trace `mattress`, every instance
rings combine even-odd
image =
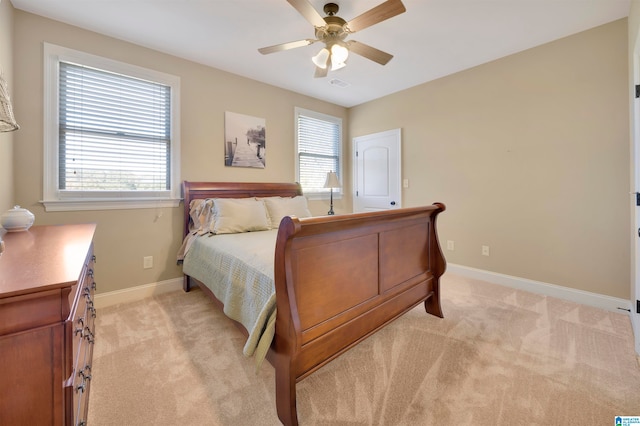
[[[249,334],[242,353],[246,356],[254,356],[257,367],[261,364],[269,348],[275,332],[276,302],[274,280],[274,257],[277,229],[263,231],[216,235],[208,234],[196,237],[184,257],[183,272],[205,284],[224,305],[224,312],[228,317],[241,323]]]

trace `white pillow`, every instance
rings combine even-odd
[[[308,208],[306,196],[297,196],[292,198],[272,197],[263,198],[265,204],[269,215],[271,228],[274,229],[278,228],[283,217],[288,216],[295,216],[299,218],[311,217],[312,216]]]
[[[213,229],[213,234],[224,234],[268,230],[269,228],[269,221],[264,202],[255,198],[231,199],[233,198],[216,198],[213,202],[213,210],[214,214]]]

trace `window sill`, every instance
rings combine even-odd
[[[61,211],[111,210],[132,209],[159,208],[178,207],[181,201],[181,198],[172,198],[168,199],[94,199],[72,200],[46,200],[40,201],[44,206],[46,212]]]

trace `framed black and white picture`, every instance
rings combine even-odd
[[[266,119],[227,111],[225,115],[225,166],[238,167],[265,168],[266,148]]]

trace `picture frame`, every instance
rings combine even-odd
[[[225,166],[232,167],[266,168],[266,119],[228,111],[225,114],[225,135],[224,139],[225,159]]]

